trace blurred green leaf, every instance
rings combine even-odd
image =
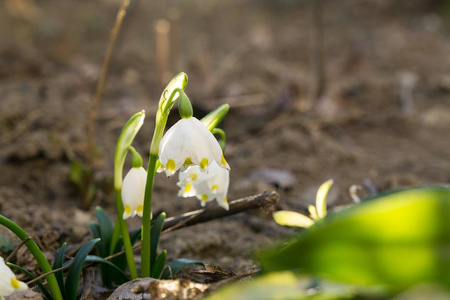
[[[53,265],[53,271],[62,267],[64,262],[64,257],[67,244],[68,243],[63,243],[63,244],[58,252],[55,257],[55,259]],[[61,270],[62,271],[55,272],[55,276],[62,294],[64,298],[65,290],[63,275],[63,271]]]
[[[153,223],[151,227],[151,258],[150,260],[152,268],[151,269],[151,274],[153,274],[154,269],[155,265],[158,246],[159,244],[160,234],[163,228],[166,216],[166,215],[163,211],[156,219]],[[151,276],[155,279],[157,277]]]
[[[0,251],[4,253],[7,253],[13,250],[14,246],[10,238],[6,236],[0,234]]]
[[[161,277],[163,270],[164,269],[167,255],[167,251],[165,250],[163,250],[157,258],[154,264],[153,271],[151,277],[159,279]]]
[[[123,280],[125,281],[129,281],[130,279],[128,275],[126,275],[124,271],[119,267],[113,263],[101,257],[93,255],[88,255],[86,258],[85,262],[94,262],[101,263],[103,264],[111,267],[120,274],[121,274]]]
[[[450,188],[415,188],[385,195],[375,200],[369,201],[329,215],[298,235],[295,239],[273,249],[260,254],[263,270],[270,271],[298,269],[316,275],[338,281],[362,285],[378,285],[401,289],[420,282],[439,282],[450,287],[450,226]]]
[[[90,241],[83,245],[76,255],[73,263],[69,268],[66,279],[65,284],[65,299],[75,300],[77,296],[77,292],[81,271],[87,256],[92,249],[95,245],[101,239],[95,239]]]

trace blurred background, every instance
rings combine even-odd
[[[229,103],[232,108],[221,126],[227,133],[226,157],[232,169],[229,200],[276,189],[281,195],[281,208],[303,212],[315,199],[315,192],[321,183],[330,178],[336,180],[329,197],[330,207],[351,203],[348,188],[354,184],[363,186],[360,196],[397,187],[450,183],[450,0],[325,0],[281,1],[257,0],[130,1],[112,56],[95,124],[95,155],[92,161],[86,146],[88,118],[111,33],[121,0],[78,1],[4,0],[0,5],[0,212],[31,232],[45,250],[51,250],[65,240],[79,242],[89,238],[89,222],[93,220],[95,205],[101,205],[115,217],[112,189],[114,147],[123,125],[136,112],[145,109],[147,117],[134,145],[146,159],[154,125],[154,117],[161,92],[168,81],[181,70],[189,75],[187,93],[193,103],[196,117],[201,117],[220,104]],[[165,235],[162,242],[170,256],[203,259],[229,268],[238,273],[254,266],[252,255],[255,248],[290,233],[291,229],[279,228],[266,212],[249,212]],[[168,179],[161,175],[156,178],[154,209],[172,216],[200,208],[197,200],[177,198],[176,178]],[[173,111],[168,125],[175,123],[179,116]],[[132,226],[140,226],[136,218]],[[26,262],[16,262],[26,267]]]

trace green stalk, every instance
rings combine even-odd
[[[122,234],[122,239],[124,247],[127,263],[130,273],[132,279],[136,279],[138,276],[136,266],[135,264],[133,251],[128,230],[127,222],[123,219],[123,214],[124,210],[123,205],[121,194],[121,189],[115,189],[116,202],[117,214],[117,220],[119,224]]]
[[[141,256],[141,277],[150,277],[151,264],[151,260],[150,256],[151,252],[151,229],[152,197],[153,187],[156,170],[160,142],[163,136],[168,117],[168,113],[162,113],[158,112],[156,118],[156,125],[150,149],[150,156],[147,171],[147,179],[144,199],[142,233],[141,237],[142,241]]]
[[[48,273],[52,271],[52,268],[42,252],[35,242],[30,238],[25,244],[36,260],[44,273]],[[0,215],[0,224],[4,226],[10,230],[18,237],[23,241],[24,240],[29,238],[29,235],[19,226],[4,216]],[[52,297],[56,300],[63,300],[62,295],[58,283],[56,279],[55,274],[47,274],[46,278]]]

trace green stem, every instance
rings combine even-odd
[[[156,115],[155,129],[150,147],[150,156],[147,171],[147,176],[143,209],[143,218],[141,240],[142,240],[141,251],[141,278],[150,277],[151,269],[151,230],[152,198],[154,180],[157,164],[159,152],[159,146],[163,136],[168,117],[176,94],[182,92],[183,90],[179,88],[175,88],[172,92],[168,100],[161,105],[160,106]]]
[[[52,268],[42,252],[35,242],[30,238],[25,244],[36,260],[44,273],[48,273],[52,271]],[[4,216],[0,215],[0,224],[4,226],[10,230],[23,241],[24,240],[29,238],[29,235],[19,226]],[[58,283],[56,279],[55,274],[47,274],[46,278],[52,297],[56,300],[63,300],[62,295]]]
[[[123,214],[124,210],[123,205],[121,194],[121,189],[116,189],[115,192],[116,198],[117,218],[122,234],[122,239],[124,246],[126,257],[127,263],[130,273],[132,279],[136,279],[138,276],[136,266],[135,264],[133,251],[128,230],[127,222],[123,219]]]
[[[141,258],[141,277],[150,277],[151,263],[151,216],[152,196],[155,173],[156,169],[157,155],[150,154],[149,163],[147,173],[147,181],[146,185],[144,205],[143,214],[142,233],[141,237],[142,241]]]

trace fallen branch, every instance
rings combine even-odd
[[[235,200],[230,202],[228,211],[219,206],[198,210],[186,213],[179,216],[167,218],[163,228],[163,234],[180,228],[194,225],[236,214],[250,209],[261,208],[268,211],[272,211],[279,204],[279,195],[274,191],[272,192],[265,192],[261,194],[250,196]]]

